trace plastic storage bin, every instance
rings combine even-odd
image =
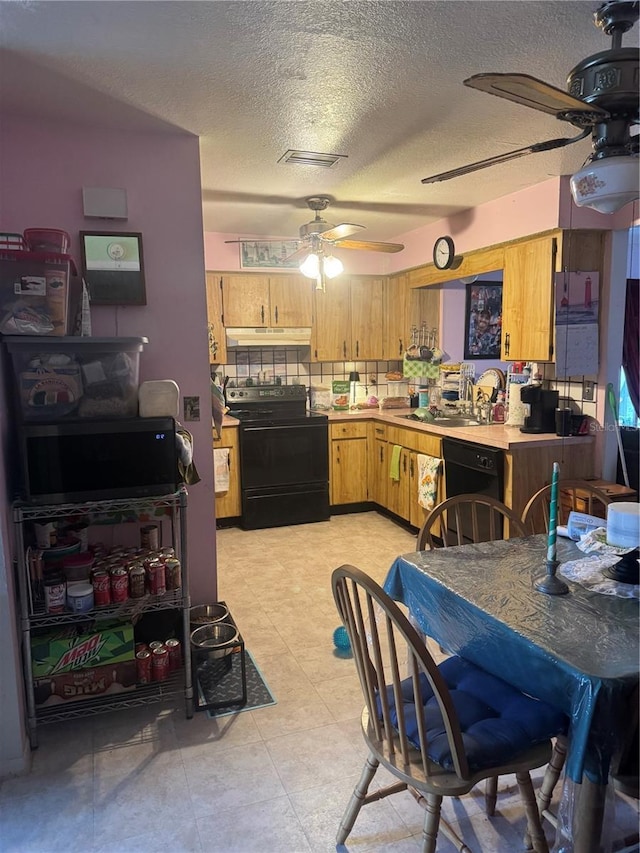
[[[33,252],[44,252],[48,253],[53,252],[64,253],[68,252],[70,245],[70,237],[68,233],[62,230],[56,229],[30,228],[23,232],[24,239],[29,250]]]
[[[5,343],[11,356],[15,378],[15,395],[19,413],[24,421],[95,418],[105,419],[135,417],[138,411],[139,357],[148,339],[144,337],[119,338],[81,337],[44,338],[35,336],[5,338]]]
[[[63,336],[73,332],[81,304],[81,283],[71,256],[59,253],[28,252],[5,249],[0,249],[0,333],[7,335],[26,335]]]

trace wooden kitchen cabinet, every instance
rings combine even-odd
[[[369,477],[368,492],[370,500],[382,507],[387,507],[387,497],[389,473],[389,465],[388,446],[386,432],[386,425],[374,422],[370,424],[368,437],[369,455],[368,473]]]
[[[222,283],[220,275],[210,271],[206,275],[206,292],[208,331],[209,364],[226,364],[227,356],[226,339],[223,321],[223,306]]]
[[[368,468],[367,461],[368,451],[366,422],[351,421],[330,424],[330,502],[332,506],[364,502],[368,500],[367,472]]]
[[[270,276],[259,274],[229,274],[221,274],[222,285],[225,327],[310,327],[312,322],[312,287],[310,279],[296,274]]]
[[[326,291],[314,290],[314,310],[312,334],[312,361],[342,361],[373,360],[382,358],[383,317],[383,279],[372,276],[337,277],[326,281]]]
[[[400,445],[400,477],[398,481],[391,480],[388,472],[387,499],[386,508],[416,527],[420,527],[427,511],[418,504],[418,470],[417,455],[424,454],[441,458],[441,437],[402,427],[389,427],[387,431],[389,467],[394,445]],[[440,475],[438,487],[438,503],[443,497],[443,481]]]
[[[554,236],[548,235],[506,246],[504,252],[502,323],[502,358],[506,360],[523,360],[547,362],[553,360],[554,300],[554,275],[556,260],[557,242]]]
[[[382,359],[387,360],[402,359],[405,351],[411,342],[410,332],[412,327],[420,328],[424,321],[428,330],[435,329],[439,331],[441,290],[433,287],[415,288],[410,287],[412,272],[389,276],[385,281],[383,304],[384,308],[383,343]]]
[[[241,490],[239,456],[239,440],[237,427],[223,427],[221,439],[216,438],[214,432],[213,449],[229,449],[229,489],[222,492],[215,491],[215,515],[216,519],[240,517],[241,513]]]

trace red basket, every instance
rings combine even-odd
[[[26,246],[22,235],[18,233],[2,232],[0,235],[0,249],[6,249],[18,251],[22,251],[26,249]]]
[[[70,237],[68,233],[62,230],[54,229],[49,229],[31,228],[24,231],[23,236],[30,250],[36,252],[50,252],[67,253],[70,246]]]

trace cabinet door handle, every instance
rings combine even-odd
[[[505,355],[507,356],[509,355],[510,341],[510,334],[506,332],[505,337],[505,342],[504,340],[505,348]]]
[[[398,354],[401,356],[403,354],[404,350],[403,343],[402,339],[399,339],[399,345]]]
[[[384,448],[380,447],[379,452],[380,457],[380,461],[381,463],[384,461],[383,456],[383,449]]]
[[[347,340],[343,341],[343,355],[346,360],[347,350],[346,345],[346,341]]]
[[[265,316],[264,305],[262,305],[261,308],[261,320],[264,324]]]
[[[414,473],[414,465],[413,458],[411,458],[410,462],[410,466],[409,470],[410,472],[410,477],[412,477],[413,479]]]
[[[359,355],[359,341],[356,341],[356,357],[360,356]]]
[[[278,323],[278,308],[276,305],[275,310],[275,320],[276,326]]]
[[[407,463],[406,456],[404,456],[403,461],[403,471],[406,475],[407,467]]]

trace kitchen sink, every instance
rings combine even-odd
[[[416,417],[412,414],[404,414],[395,416],[397,417],[410,420],[416,423],[434,424],[434,425],[450,427],[469,427],[480,426],[480,423],[475,419],[462,416],[443,416],[432,419],[424,420]]]

